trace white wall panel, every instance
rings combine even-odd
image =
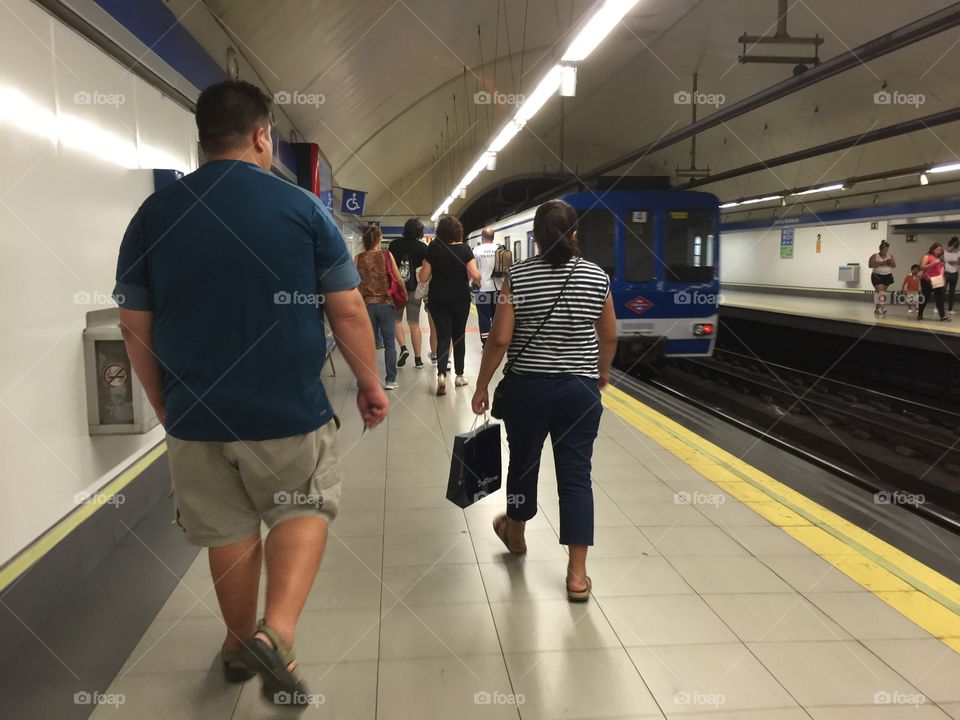
[[[780,228],[721,233],[721,282],[831,289],[871,289],[868,261],[883,238],[892,244],[890,250],[897,262],[895,276],[898,288],[912,264],[917,263],[933,241],[945,242],[945,236],[918,235],[916,242],[906,243],[906,236],[890,234],[890,225],[906,221],[879,221],[877,229],[871,229],[871,222],[796,227],[794,233],[794,258],[780,259]],[[854,285],[838,281],[838,267],[855,261],[861,264],[860,284]],[[818,233],[821,237],[821,252],[816,253],[816,242]],[[925,218],[910,218],[918,223]],[[928,220],[944,219],[939,216]]]
[[[0,361],[0,453],[4,502],[0,507],[0,563],[8,559],[73,508],[76,493],[99,485],[113,470],[163,437],[160,429],[145,436],[92,438],[87,434],[81,343],[86,311],[109,306],[119,241],[131,216],[153,188],[152,168],[158,165],[188,170],[195,166],[195,130],[192,116],[27,0],[7,0],[0,8],[0,123],[5,143],[0,172],[0,323],[5,349]]]

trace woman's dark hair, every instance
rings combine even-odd
[[[544,260],[554,267],[562,265],[579,254],[579,249],[575,236],[578,218],[575,209],[563,200],[555,199],[543,203],[536,211],[533,228],[534,239]]]
[[[948,247],[955,248],[960,246],[960,238],[955,236],[950,238],[948,242]]]
[[[882,250],[890,246],[889,242],[885,241],[881,241],[879,245],[879,249]]]
[[[459,220],[453,216],[446,216],[441,218],[436,227],[436,238],[447,244],[457,243],[462,241],[463,237],[463,227]]]
[[[362,237],[362,243],[365,250],[370,251],[381,241],[381,231],[379,227],[375,225],[369,225],[363,230]]]
[[[424,224],[417,218],[410,218],[405,222],[402,235],[404,239],[417,240],[421,239],[424,234]]]
[[[934,242],[930,247],[928,251],[928,254],[932,255],[933,254],[935,249],[943,247],[941,243],[937,242]]]
[[[201,148],[209,155],[218,155],[234,150],[243,145],[245,139],[257,126],[269,124],[272,101],[259,87],[247,82],[236,80],[227,80],[207,87],[200,95],[196,105],[195,116]]]

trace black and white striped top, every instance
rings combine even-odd
[[[598,265],[575,257],[556,269],[537,255],[511,267],[509,276],[515,320],[514,332],[508,351],[511,372],[522,374],[552,375],[567,374],[598,378],[599,345],[595,326],[610,290],[608,276]],[[539,328],[556,300],[568,276],[569,280],[556,307],[539,332]],[[529,339],[529,344],[520,352]]]

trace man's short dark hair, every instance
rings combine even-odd
[[[272,101],[261,89],[250,83],[237,80],[227,80],[207,87],[201,94],[197,102],[195,114],[201,146],[204,152],[210,155],[222,154],[243,146],[246,138],[257,126],[269,123]]]

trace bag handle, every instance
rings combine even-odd
[[[560,290],[553,304],[544,317],[537,329],[525,343],[517,354],[512,360],[508,361],[504,368],[504,374],[508,373],[512,367],[520,358],[530,343],[543,328],[552,315],[560,300],[581,258],[577,257]]]

